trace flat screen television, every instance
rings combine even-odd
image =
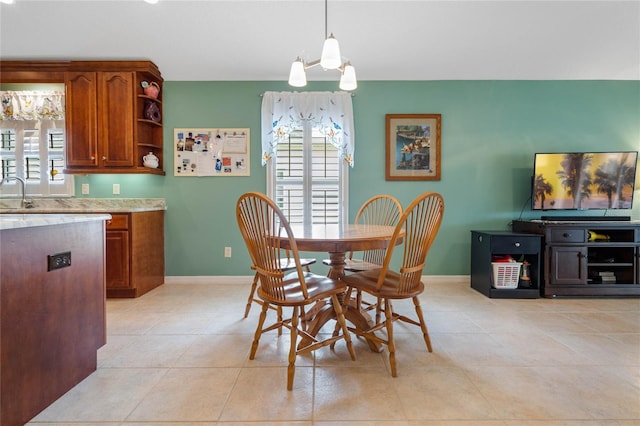
[[[618,152],[578,152],[556,153],[536,153],[535,157],[531,199],[532,203],[532,210],[567,210],[614,209],[632,209],[638,152],[634,151],[620,151]]]

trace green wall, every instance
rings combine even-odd
[[[423,191],[438,191],[444,196],[446,205],[444,222],[428,259],[425,273],[431,275],[469,275],[470,230],[507,230],[513,218],[535,219],[541,215],[530,210],[528,200],[534,153],[547,151],[616,150],[640,150],[640,81],[415,81],[409,82],[361,81],[353,99],[356,141],[355,166],[350,173],[350,219],[362,202],[374,194],[387,193],[395,195],[405,205]],[[166,275],[171,276],[250,275],[249,260],[235,220],[235,203],[240,194],[251,190],[266,191],[265,171],[260,164],[260,94],[266,91],[290,91],[286,82],[169,82],[164,85],[165,176],[100,175],[78,176],[75,193],[80,194],[80,184],[90,183],[91,197],[111,197],[111,183],[121,183],[121,197],[163,197],[167,203],[165,234]],[[385,117],[387,113],[442,113],[442,176],[440,181],[386,181],[384,168],[385,148]],[[251,177],[173,177],[173,128],[247,128],[251,129]],[[306,90],[337,90],[337,82],[313,82]],[[640,198],[632,212],[621,212],[640,220]],[[223,258],[224,246],[232,246],[233,258]],[[324,274],[327,268],[320,264],[315,270]]]

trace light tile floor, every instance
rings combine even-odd
[[[344,343],[298,358],[293,392],[286,391],[287,335],[278,338],[276,331],[263,337],[255,361],[247,358],[259,310],[255,305],[248,319],[242,318],[251,277],[219,277],[213,283],[166,284],[137,299],[107,300],[108,344],[98,351],[98,370],[34,418],[29,425],[139,425],[314,425],[447,426],[548,425],[640,425],[640,299],[599,298],[518,300],[490,299],[470,288],[466,277],[427,277],[427,291],[420,297],[435,351],[428,353],[417,327],[396,323],[398,378],[390,377],[386,350],[381,354],[371,352],[365,342],[356,340],[357,361],[350,360]],[[414,312],[409,304],[395,303],[396,311]]]

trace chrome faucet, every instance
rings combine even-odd
[[[21,184],[22,196],[22,203],[21,201],[22,208],[29,209],[29,208],[33,208],[33,202],[31,201],[26,200],[26,183],[24,179],[16,176],[5,177],[1,182],[0,180],[0,184],[14,180],[19,181]]]

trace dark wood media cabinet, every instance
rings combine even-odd
[[[640,296],[640,221],[570,221],[532,220],[530,221],[513,221],[512,228],[514,232],[537,234],[543,236],[543,268],[542,295],[546,297],[563,296]]]
[[[471,287],[486,296],[492,298],[536,299],[540,297],[539,285],[540,281],[541,247],[541,236],[537,235],[500,231],[477,231],[471,230]],[[530,281],[520,280],[517,288],[495,288],[492,264],[492,258],[506,255],[510,256],[519,261],[526,260],[530,265]]]

